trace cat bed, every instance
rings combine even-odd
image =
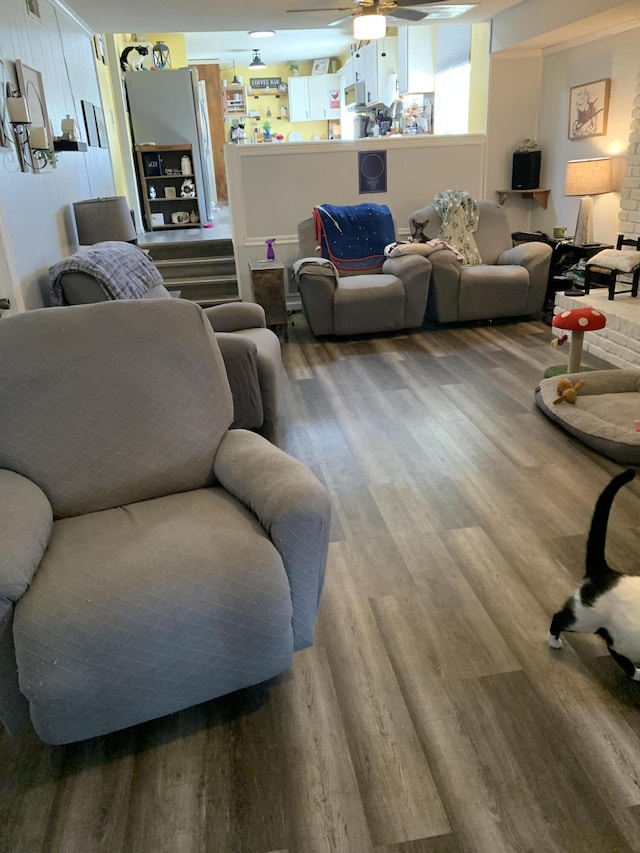
[[[614,369],[567,374],[567,378],[574,382],[580,379],[585,383],[580,389],[575,404],[563,402],[554,405],[553,401],[557,398],[558,377],[543,379],[535,390],[535,402],[546,415],[570,433],[598,452],[623,465],[640,465],[640,432],[636,430],[636,424],[640,419],[640,370]]]

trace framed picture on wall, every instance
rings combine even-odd
[[[99,139],[94,106],[91,102],[81,100],[81,104],[87,135],[87,139],[89,146],[98,147],[100,146],[100,141]]]
[[[311,75],[323,75],[328,73],[329,68],[330,58],[329,57],[325,58],[317,59],[313,61],[312,70]]]
[[[609,104],[610,88],[610,77],[570,88],[568,136],[569,139],[578,139],[606,134]]]
[[[94,106],[94,113],[97,129],[99,146],[103,148],[108,147],[108,140],[106,127],[102,108]]]

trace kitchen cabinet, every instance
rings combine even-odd
[[[234,85],[223,87],[223,110],[225,117],[242,117],[247,115],[247,94],[246,87],[242,85]]]
[[[340,119],[340,84],[338,74],[327,74],[302,77],[288,77],[289,117],[291,122],[331,120]]]
[[[397,95],[397,37],[388,37],[383,39],[372,41],[365,45],[359,50],[360,56],[362,73],[366,90],[366,102],[369,107],[379,104],[390,105]]]
[[[397,46],[397,52],[398,60],[397,67],[399,90],[400,94],[411,93],[426,93],[434,91],[435,27],[398,27]]]

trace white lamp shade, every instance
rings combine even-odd
[[[78,241],[80,245],[90,245],[105,241],[114,241],[131,242],[137,239],[137,235],[126,198],[122,196],[90,199],[74,203],[73,205],[78,235]]]
[[[362,41],[383,38],[386,34],[386,16],[377,14],[365,14],[358,15],[354,19],[354,26],[353,30],[354,38]]]
[[[606,193],[613,191],[611,163],[611,158],[595,158],[580,160],[568,161],[566,168],[564,194],[568,196],[582,196]]]

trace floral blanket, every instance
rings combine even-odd
[[[444,242],[456,248],[463,257],[463,264],[470,265],[477,265],[483,263],[473,233],[478,228],[479,213],[476,200],[466,192],[461,190],[447,190],[436,194],[432,202],[442,221],[442,225],[437,237]]]

